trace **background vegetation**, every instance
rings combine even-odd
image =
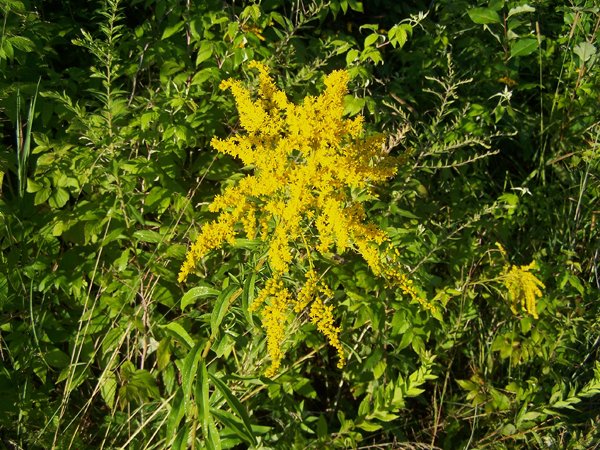
[[[600,316],[598,265],[600,205],[600,73],[598,66],[600,11],[595,0],[402,1],[310,0],[217,1],[111,0],[105,2],[0,0],[0,248],[0,446],[11,449],[186,448],[597,448],[600,441]],[[213,136],[225,137],[239,128],[232,97],[217,86],[229,76],[255,83],[247,62],[263,61],[292,100],[323,91],[323,76],[336,68],[349,70],[352,90],[346,99],[346,115],[364,114],[369,130],[387,133],[389,152],[404,159],[396,177],[377,189],[377,198],[366,199],[370,219],[388,231],[414,284],[427,298],[445,306],[437,318],[372,275],[360,257],[350,252],[322,264],[340,306],[336,312],[349,362],[337,370],[335,355],[312,325],[295,320],[282,370],[273,380],[262,376],[267,365],[264,334],[247,308],[265,277],[252,242],[243,241],[207,257],[195,278],[182,287],[176,280],[188,244],[211,216],[206,204],[247,170],[238,161],[216,153],[208,144]],[[512,313],[501,279],[505,264],[527,265],[536,259],[545,290],[538,304],[539,318]],[[505,259],[495,242],[508,250]]]

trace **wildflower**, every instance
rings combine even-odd
[[[536,268],[536,263],[534,260],[531,264],[520,266],[506,266],[503,278],[503,285],[507,288],[511,305],[511,309],[514,314],[517,314],[517,305],[520,303],[523,310],[530,314],[537,319],[538,317],[536,303],[536,298],[541,297],[542,293],[541,289],[546,287],[535,275],[530,272],[531,269]]]
[[[527,265],[520,266],[505,264],[501,279],[508,292],[511,310],[514,314],[518,314],[517,307],[520,303],[522,309],[537,319],[538,317],[536,299],[543,295],[541,288],[545,288],[545,285],[533,274],[530,271],[537,268],[537,263],[534,261]],[[500,252],[506,258],[507,254],[501,244],[497,243]]]
[[[313,251],[324,255],[334,250],[341,253],[351,249],[361,254],[376,275],[388,275],[386,262],[378,248],[388,239],[384,232],[368,222],[363,207],[351,194],[352,189],[369,190],[373,184],[384,181],[395,174],[398,161],[383,150],[383,136],[364,137],[363,118],[345,119],[343,101],[349,78],[347,71],[334,71],[325,78],[325,91],[318,97],[307,96],[299,105],[290,102],[285,94],[277,88],[265,65],[253,61],[248,67],[258,70],[258,92],[255,96],[239,81],[230,79],[222,82],[220,87],[231,91],[236,102],[242,131],[226,139],[212,138],[211,145],[219,152],[233,156],[252,168],[253,172],[215,198],[208,210],[219,214],[218,219],[205,225],[189,251],[179,274],[179,282],[185,281],[196,265],[208,252],[234,240],[241,233],[264,244],[271,275],[250,308],[260,313],[267,336],[267,346],[271,362],[267,374],[274,375],[280,366],[286,323],[290,317],[306,309],[312,322],[338,352],[340,365],[345,361],[339,337],[340,328],[334,325],[333,291],[318,276],[312,265]],[[306,272],[304,285],[298,289],[295,300],[282,277],[289,273],[294,262],[300,262],[309,259],[310,269]],[[401,280],[402,291],[414,298],[418,297],[407,281]]]

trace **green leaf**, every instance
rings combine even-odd
[[[194,380],[196,378],[198,365],[201,358],[202,350],[202,346],[200,343],[193,348],[193,350],[185,357],[181,371],[181,382],[183,393],[184,410],[188,411],[188,405],[191,399],[191,393]]]
[[[490,0],[489,4],[488,2],[488,7],[493,10],[497,11],[501,10],[504,6],[505,2],[505,0]]]
[[[502,428],[501,433],[505,436],[509,436],[515,434],[517,431],[516,427],[512,424],[508,423],[510,424],[507,424]]]
[[[572,50],[580,59],[582,64],[587,61],[596,54],[596,48],[593,44],[586,42],[581,42]]]
[[[257,276],[255,272],[254,272],[249,276],[245,278],[242,296],[242,309],[247,321],[250,325],[254,327],[254,323],[252,315],[249,310],[249,307],[252,303],[254,299],[256,278]]]
[[[364,24],[359,27],[359,31],[362,31],[366,29],[371,31],[373,32],[377,32],[379,28],[379,25],[377,24]]]
[[[418,396],[424,392],[426,390],[419,388],[410,386],[406,391],[405,394],[406,397],[414,397]]]
[[[48,201],[49,205],[53,208],[62,208],[66,204],[69,199],[69,193],[63,188],[60,187],[54,190]],[[37,194],[36,197],[37,199]]]
[[[171,354],[171,337],[167,336],[159,342],[157,349],[157,353],[156,360],[158,369],[162,370],[168,366],[170,362]]]
[[[184,294],[180,302],[180,307],[182,311],[188,306],[195,303],[197,299],[219,295],[219,290],[205,286],[199,286],[191,289]]]
[[[201,422],[206,445],[208,449],[220,450],[221,447],[219,435],[212,415],[210,411],[209,396],[209,376],[203,359],[200,363],[200,371],[199,369],[196,385],[196,395],[195,397],[198,408],[198,414]]]
[[[348,0],[348,3],[351,9],[358,12],[364,12],[363,6],[363,2],[356,0]]]
[[[351,49],[346,55],[346,65],[349,66],[355,61],[359,54],[359,51],[356,49]]]
[[[248,436],[250,438],[253,445],[258,445],[257,441],[252,432],[252,428],[249,416],[247,410],[229,389],[227,385],[219,378],[212,374],[208,375],[215,386],[221,393],[231,408],[242,420]]]
[[[381,421],[388,422],[392,421],[398,418],[399,416],[395,414],[388,412],[389,411],[378,410],[367,416],[368,419],[376,419]]]
[[[166,432],[167,436],[173,436],[179,425],[185,413],[183,397],[183,390],[179,388],[171,404],[171,409],[168,416]],[[176,448],[174,444],[172,448]]]
[[[111,372],[107,372],[105,376],[102,380],[100,391],[102,397],[108,407],[112,410],[114,410],[116,394],[117,390],[117,383],[116,376]]]
[[[45,362],[53,368],[62,369],[68,366],[70,361],[70,357],[65,353],[57,348],[55,348],[43,354]]]
[[[231,303],[241,295],[243,290],[235,286],[231,286],[221,293],[214,306],[211,316],[211,335],[216,337],[220,325]]]
[[[195,341],[183,327],[179,323],[175,322],[168,323],[170,324],[160,326],[167,334],[173,337],[181,343],[185,344],[188,349],[192,349],[195,345]]]
[[[31,52],[35,49],[35,45],[33,41],[26,37],[22,36],[14,36],[9,38],[9,40],[13,47],[19,50],[26,52]]]
[[[142,242],[153,243],[158,243],[162,241],[164,237],[159,233],[155,231],[149,230],[138,230],[133,233],[133,236],[137,239]]]
[[[374,33],[367,36],[364,41],[364,47],[366,48],[371,46],[378,40],[379,36],[377,33]]]
[[[390,42],[395,49],[397,47],[402,48],[407,41],[409,34],[412,34],[413,29],[411,25],[407,24],[400,24],[392,27],[388,32],[388,38]]]
[[[211,57],[213,53],[213,44],[208,41],[202,41],[200,45],[196,59],[196,66],[197,66]]]
[[[167,39],[168,38],[183,29],[184,25],[184,21],[179,21],[181,22],[178,22],[173,25],[166,27],[162,35],[161,40]]]
[[[188,448],[187,441],[188,443],[189,428],[185,425],[176,435],[172,445],[170,448],[174,450],[187,450]]]
[[[382,425],[366,421],[365,421],[358,423],[357,426],[365,431],[369,432],[373,432],[378,430],[382,428]]]
[[[526,5],[522,5],[512,8],[509,10],[507,18],[509,18],[514,15],[531,12],[535,12],[535,8],[530,6],[531,5],[524,4]]]
[[[351,95],[346,95],[344,98],[344,113],[350,116],[354,116],[360,112],[364,106],[366,101],[364,98],[358,98]]]
[[[247,431],[244,426],[241,420],[234,415],[226,411],[220,410],[215,408],[211,408],[211,414],[217,418],[218,420],[232,431],[243,441],[251,445],[256,445],[256,439],[253,440],[253,435],[248,435]]]
[[[538,47],[538,40],[535,38],[523,38],[514,42],[511,46],[511,57],[516,57],[525,56],[530,54],[536,51]]]
[[[501,19],[497,12],[492,9],[488,8],[473,8],[468,11],[469,18],[475,23],[480,24],[501,23]]]

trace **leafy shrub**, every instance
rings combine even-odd
[[[549,1],[431,2],[265,1],[240,5],[236,2],[111,1],[84,5],[9,1],[0,2],[4,18],[0,47],[0,183],[0,263],[0,435],[7,448],[274,448],[387,446],[401,448],[590,448],[600,437],[596,423],[599,390],[597,276],[598,236],[598,10],[590,0],[558,5]],[[374,275],[367,235],[338,226],[335,237],[350,231],[360,252],[307,252],[303,244],[292,248],[300,262],[291,262],[280,278],[293,292],[313,282],[308,256],[335,300],[335,335],[348,363],[338,370],[336,356],[310,322],[296,316],[285,329],[286,360],[272,377],[263,377],[269,346],[249,305],[260,299],[273,262],[267,255],[268,244],[240,238],[207,254],[194,268],[193,284],[184,287],[177,279],[188,241],[195,242],[216,214],[210,202],[239,185],[251,171],[230,155],[213,152],[210,142],[230,142],[245,123],[229,94],[218,89],[223,79],[239,80],[238,95],[256,79],[247,70],[252,59],[271,72],[273,92],[287,92],[290,105],[327,90],[328,73],[348,73],[347,90],[335,96],[339,123],[358,124],[362,114],[367,135],[383,132],[380,157],[393,164],[376,185],[337,189],[362,209],[358,215],[387,237],[388,258],[381,260],[414,284],[391,284]],[[362,152],[369,146],[352,148],[370,170],[377,170]],[[324,245],[315,233],[305,235],[311,246]],[[530,295],[523,312],[520,293]]]

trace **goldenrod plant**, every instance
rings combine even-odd
[[[537,269],[537,262],[533,260],[530,264],[518,266],[509,264],[508,262],[504,265],[503,272],[500,279],[506,289],[511,310],[514,314],[518,314],[518,305],[525,312],[537,319],[538,317],[536,302],[543,294],[542,289],[546,286],[530,271]],[[506,251],[500,243],[495,243],[504,258],[508,258]]]
[[[38,449],[402,448],[593,449],[600,440],[599,302],[600,86],[597,0],[539,1],[520,0],[407,2],[376,0],[256,0],[43,2],[0,0],[0,447]],[[507,248],[504,256],[493,246],[498,240]]]
[[[409,297],[431,306],[420,298],[407,277],[392,264],[388,238],[383,230],[368,222],[364,208],[353,192],[370,189],[373,184],[385,181],[397,172],[398,159],[387,154],[382,135],[366,136],[361,115],[349,119],[344,117],[344,97],[348,91],[349,74],[343,70],[332,71],[325,79],[326,90],[318,97],[308,96],[299,104],[292,103],[283,91],[278,89],[264,64],[254,61],[248,67],[258,71],[259,85],[257,98],[239,81],[230,79],[221,82],[221,89],[230,89],[236,101],[242,131],[226,139],[213,138],[211,144],[218,151],[238,158],[254,171],[215,198],[208,208],[219,217],[204,225],[196,241],[191,245],[178,277],[180,282],[184,282],[201,259],[209,252],[227,243],[234,244],[236,236],[244,234],[248,240],[258,239],[266,248],[270,275],[261,291],[250,307],[250,311],[260,311],[266,333],[271,364],[266,373],[270,377],[276,373],[281,363],[286,324],[293,313],[299,314],[308,307],[310,319],[338,353],[338,367],[342,367],[346,358],[339,338],[340,328],[334,324],[333,292],[314,268],[313,260],[335,251],[338,255],[350,250],[360,253],[375,275],[381,275],[398,284]],[[284,280],[293,263],[306,267],[305,285],[294,295]]]

